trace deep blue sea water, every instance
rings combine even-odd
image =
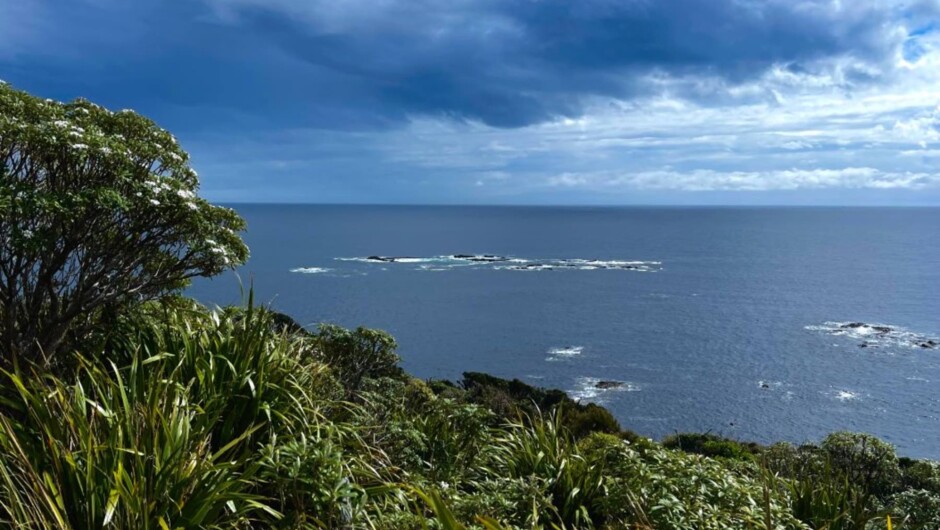
[[[902,455],[940,459],[940,348],[920,347],[927,340],[940,340],[940,209],[838,208],[666,208],[325,206],[240,205],[235,207],[247,220],[251,260],[239,272],[243,284],[252,281],[258,298],[308,325],[324,321],[386,329],[397,337],[406,370],[423,378],[456,378],[464,371],[482,371],[564,390],[607,406],[625,427],[656,438],[678,431],[708,431],[757,442],[815,440],[839,428],[871,432],[897,445]],[[239,281],[230,275],[195,283],[190,293],[206,303],[238,303]],[[516,260],[493,263],[437,257],[459,254],[492,254]],[[392,264],[360,260],[374,255],[418,258]],[[592,387],[599,379],[624,381],[624,388],[601,391]],[[890,326],[889,333],[868,327],[840,328],[851,322]]]

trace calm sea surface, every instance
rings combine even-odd
[[[305,324],[327,322],[383,328],[397,337],[406,370],[425,378],[458,378],[463,371],[482,371],[568,391],[576,397],[601,403],[613,411],[624,427],[657,438],[678,431],[707,431],[760,442],[816,440],[830,431],[844,429],[871,432],[894,443],[907,456],[940,458],[940,344],[940,306],[940,209],[442,207],[238,205],[249,226],[246,236],[253,257],[239,272],[243,284],[253,281],[257,297]],[[209,281],[198,281],[189,292],[206,303],[237,303],[241,297],[237,278],[231,274]],[[620,388],[600,390],[594,386],[600,379],[624,382]],[[463,254],[500,256],[486,261],[449,257]],[[389,262],[369,261],[370,256],[409,258]]]

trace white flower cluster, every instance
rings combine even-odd
[[[144,182],[150,194],[156,197],[159,197],[174,190],[174,187],[170,185],[166,182],[167,178],[156,175],[152,175],[151,179]],[[191,210],[198,210],[198,205],[193,201],[196,197],[192,191],[183,188],[175,189],[175,194],[184,201],[184,205]],[[150,198],[151,204],[160,205],[160,201],[156,198]],[[141,197],[141,193],[137,193],[136,196]]]
[[[172,190],[171,186],[164,182],[158,177],[154,178],[156,179],[144,181],[144,185],[147,186],[152,194],[160,194]]]
[[[192,200],[195,198],[195,194],[191,191],[184,189],[177,190],[177,194],[180,198],[184,199],[185,203],[184,203],[189,209],[194,210],[198,210],[198,205]]]
[[[73,124],[67,120],[56,120],[51,123],[55,128],[66,130],[66,134],[71,137],[77,139],[85,138],[85,129],[79,126]],[[88,145],[81,142],[80,142],[69,145],[72,149],[80,151],[89,149]]]
[[[205,242],[209,247],[209,251],[214,254],[219,255],[224,263],[228,266],[231,262],[228,251],[216,242],[215,240],[207,238]]]

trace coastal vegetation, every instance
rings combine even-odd
[[[244,262],[248,253],[238,234],[245,224],[234,212],[197,198],[197,178],[172,136],[133,112],[114,113],[83,100],[65,104],[41,100],[0,84],[0,504],[0,527],[33,529],[242,529],[249,528],[492,529],[854,529],[887,528],[940,529],[940,463],[899,458],[892,446],[867,434],[837,432],[816,444],[763,446],[704,434],[677,434],[659,443],[624,429],[604,407],[573,401],[567,394],[479,373],[466,373],[459,382],[418,380],[400,369],[395,340],[383,331],[323,325],[312,331],[256,302],[250,289],[241,307],[208,308],[179,294],[192,276],[210,276]]]

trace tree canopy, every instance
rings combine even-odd
[[[0,351],[7,355],[49,360],[71,332],[80,337],[107,308],[116,309],[184,288],[194,276],[212,276],[246,261],[249,252],[239,234],[246,224],[233,210],[213,205],[197,196],[198,179],[187,154],[170,133],[130,109],[114,112],[83,99],[65,103],[42,99],[0,83],[0,342]]]

